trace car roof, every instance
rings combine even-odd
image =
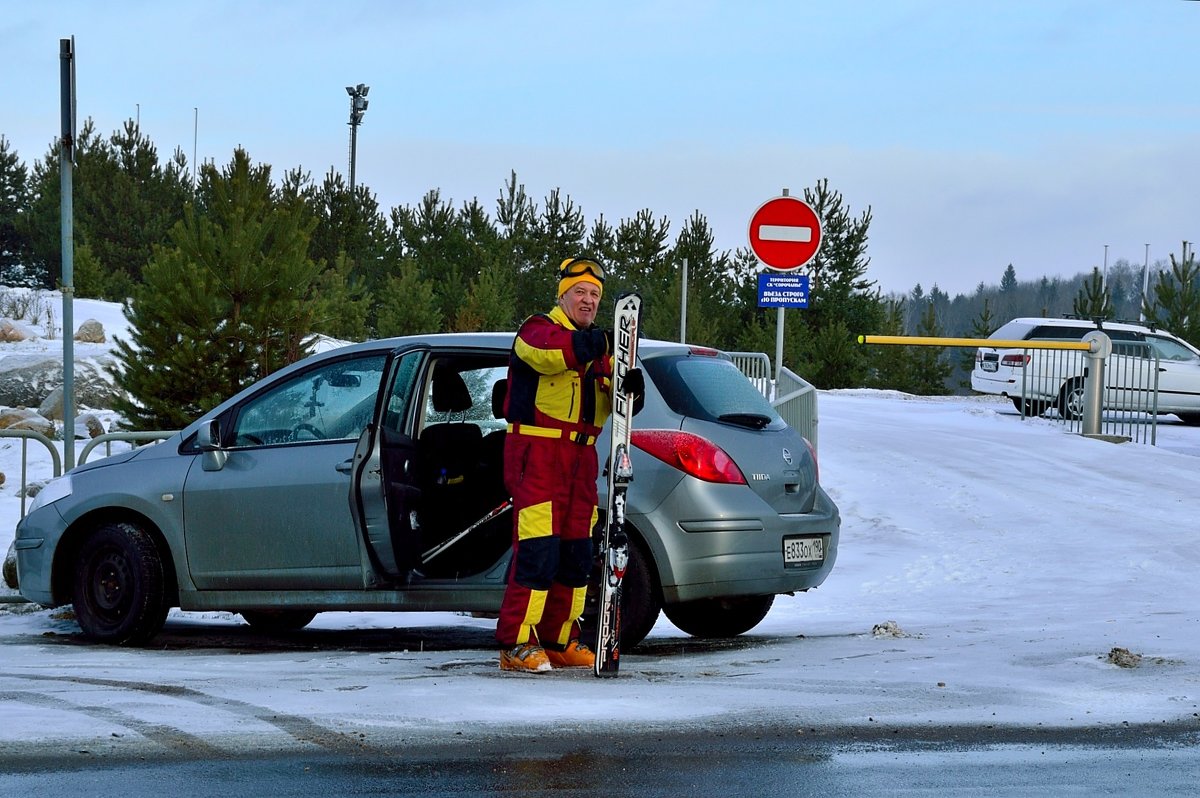
[[[1108,320],[1080,317],[1020,317],[1012,320],[1005,325],[1026,324],[1030,326],[1056,326],[1071,327],[1088,326],[1097,329],[1116,329],[1139,332],[1156,332],[1156,328],[1142,323],[1126,320]]]
[[[436,348],[481,348],[509,350],[516,332],[462,332],[458,333],[434,333],[409,335],[349,344],[324,351],[346,354],[362,351],[389,350],[412,344],[427,344]],[[674,353],[685,354],[697,349],[721,355],[719,350],[676,342],[642,338],[638,344],[640,354],[660,356]]]

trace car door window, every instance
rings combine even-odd
[[[1168,339],[1155,336],[1147,336],[1146,340],[1158,353],[1160,360],[1166,360],[1184,362],[1197,360],[1196,354],[1178,342]]]
[[[336,361],[299,374],[248,401],[238,412],[232,436],[235,447],[289,444],[315,441],[356,439],[372,418],[386,357],[382,353]]]

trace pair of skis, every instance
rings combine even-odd
[[[594,674],[599,677],[614,676],[618,673],[620,652],[621,586],[629,558],[629,540],[625,531],[626,493],[633,476],[630,448],[631,428],[634,399],[623,391],[625,375],[636,366],[636,359],[641,303],[641,295],[630,293],[617,298],[613,330],[613,362],[611,432],[608,466],[608,491],[605,524],[599,547],[602,568],[596,628]]]

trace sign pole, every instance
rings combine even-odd
[[[775,374],[776,394],[778,390],[778,382],[781,377],[784,343],[785,308],[781,306],[777,308],[777,316]],[[783,187],[781,196],[785,197],[790,196],[788,187]]]

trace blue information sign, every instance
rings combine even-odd
[[[758,306],[766,308],[772,307],[781,308],[808,308],[809,276],[786,273],[775,273],[763,272],[758,275]]]

